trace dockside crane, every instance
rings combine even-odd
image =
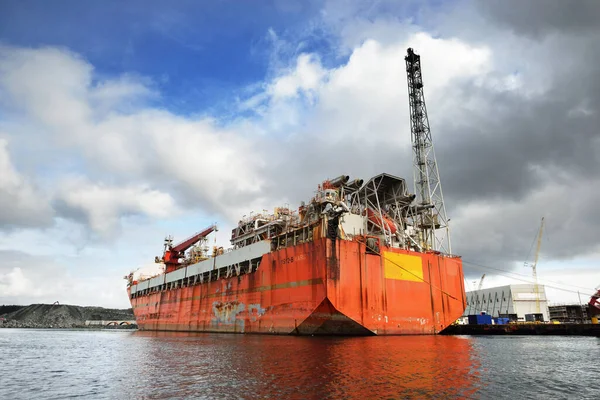
[[[164,243],[164,250],[162,258],[155,257],[155,262],[157,263],[164,262],[166,267],[165,272],[167,273],[176,270],[182,265],[178,259],[185,257],[185,251],[214,231],[217,231],[217,225],[212,225],[195,234],[183,241],[173,246],[173,238],[170,236],[166,237]]]
[[[539,289],[537,275],[537,266],[541,245],[544,226],[544,217],[542,217],[541,222],[540,228],[538,236],[534,262],[531,267],[532,269],[532,274],[534,282],[534,291],[536,303],[536,313],[540,314],[540,306]]]
[[[420,55],[415,54],[412,48],[408,48],[406,58],[405,56],[407,77],[409,101],[411,136],[413,155],[414,190],[417,197],[417,206],[422,211],[416,218],[416,226],[422,233],[421,239],[422,245],[425,249],[447,253],[451,253],[451,248],[448,221],[445,209],[438,167],[435,155],[424,96]]]
[[[481,278],[477,289],[479,292],[482,288],[482,286],[485,276],[487,275],[484,273]]]

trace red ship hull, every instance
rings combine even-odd
[[[321,238],[312,242],[289,247],[263,255],[259,267],[251,272],[199,283],[183,279],[172,287],[130,294],[131,302],[139,328],[145,330],[315,335],[373,335],[436,334],[462,316],[466,302],[461,258],[432,253],[422,253],[383,247],[379,254],[370,254],[362,242]]]

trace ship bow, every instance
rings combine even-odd
[[[350,318],[335,308],[327,297],[320,304],[295,330],[294,333],[301,335],[335,335],[358,336],[372,336],[374,333],[360,324]]]

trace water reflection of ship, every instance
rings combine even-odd
[[[355,398],[359,399],[382,398],[471,398],[480,388],[479,372],[480,366],[478,356],[473,350],[471,340],[459,337],[441,337],[405,336],[380,339],[325,340],[325,346],[321,340],[310,345],[314,350],[307,352],[315,357],[303,357],[297,360],[292,357],[289,362],[307,362],[306,370],[315,370],[308,376],[302,378],[302,385],[312,386],[316,392],[326,393],[332,398]]]
[[[201,393],[205,396],[228,398],[242,393],[252,393],[252,398],[298,398],[309,399],[342,398],[346,399],[399,398],[473,398],[485,385],[482,378],[479,352],[473,348],[473,339],[465,337],[425,336],[411,336],[376,338],[350,338],[328,337],[316,339],[248,335],[234,336],[215,334],[195,334],[168,332],[140,332],[134,333],[143,337],[160,337],[161,340],[151,341],[150,348],[144,349],[148,360],[170,370],[170,376],[176,377],[177,393],[169,393],[170,396],[196,396]],[[160,380],[153,374],[160,374],[156,368],[144,368],[140,365],[135,368],[143,374],[142,381],[157,385],[153,390],[162,390]]]

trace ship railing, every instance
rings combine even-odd
[[[190,276],[153,286],[149,286],[141,290],[132,291],[131,298],[135,298],[155,293],[182,288],[218,280],[222,278],[230,278],[234,276],[238,276],[255,272],[260,265],[262,257],[260,257],[236,263]]]
[[[225,257],[221,256],[213,258],[214,262],[205,263],[207,261],[194,265],[189,265],[159,276],[154,281],[146,282],[140,282],[136,285],[132,286],[131,297],[138,297],[150,293],[172,289],[215,280],[235,274],[239,275],[253,272],[257,269],[264,254],[268,253],[270,249],[270,242],[262,241],[248,246],[248,249],[241,250],[238,257],[233,256]]]

